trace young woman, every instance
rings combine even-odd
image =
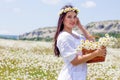
[[[77,9],[70,5],[67,5],[65,6],[61,9],[56,32],[54,39],[55,43],[54,44],[54,49],[55,55],[59,57],[60,55],[63,59],[64,60],[64,64],[65,64],[60,73],[58,77],[58,80],[86,80],[87,72],[87,67],[86,63],[87,61],[92,59],[96,57],[97,56],[105,56],[105,54],[106,50],[101,48],[89,54],[83,55],[82,56],[82,52],[77,52],[76,49],[79,44],[80,46],[80,40],[84,40],[86,39],[90,40],[94,40],[94,39],[81,24],[77,16],[78,12],[78,9]],[[72,30],[76,25],[81,31],[84,35],[84,36],[81,35]]]

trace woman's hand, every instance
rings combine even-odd
[[[106,47],[103,46],[101,47],[94,52],[96,52],[96,56],[101,56],[105,57],[106,55]]]
[[[76,26],[78,26],[78,27],[82,32],[86,38],[90,41],[95,41],[95,37],[94,37],[88,32],[87,31],[81,24],[81,23],[78,17],[77,16]]]
[[[81,23],[78,17],[77,18],[76,23],[76,27],[77,25],[79,29],[80,28],[81,30],[82,26]]]

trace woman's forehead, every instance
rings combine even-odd
[[[67,15],[77,15],[77,13],[73,11],[70,11],[65,14]]]

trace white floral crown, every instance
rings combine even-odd
[[[64,14],[62,13],[66,13],[70,11],[76,11],[78,15],[79,10],[77,8],[73,8],[69,7],[68,8],[62,9],[60,10],[59,15]]]

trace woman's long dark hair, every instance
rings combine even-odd
[[[64,26],[63,21],[66,14],[67,13],[62,13],[59,17],[58,21],[57,28],[54,38],[54,51],[55,55],[59,57],[60,53],[58,48],[57,47],[57,40],[58,36],[60,33],[64,28]],[[70,7],[72,8],[74,6],[71,5],[67,5],[62,8],[63,9]]]

